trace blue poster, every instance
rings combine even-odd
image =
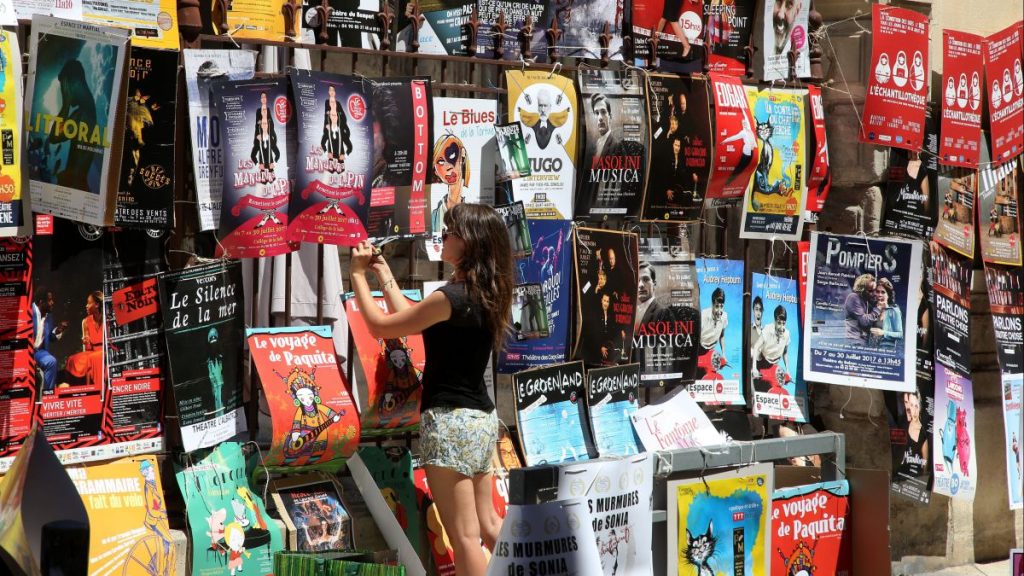
[[[571,324],[571,297],[570,293],[572,262],[571,233],[571,222],[556,220],[528,220],[533,255],[516,261],[516,284],[537,283],[541,285],[547,311],[549,335],[545,338],[518,341],[512,336],[507,338],[505,348],[498,354],[498,373],[509,374],[526,369],[564,362],[567,358],[568,335]]]
[[[750,348],[750,377],[752,382],[754,415],[799,422],[807,422],[807,388],[801,374],[799,361],[801,328],[798,307],[798,285],[796,280],[752,273]]]
[[[1003,373],[1002,378],[1002,389],[1007,470],[1010,510],[1024,509],[1024,481],[1022,477],[1024,470],[1022,466],[1022,444],[1024,444],[1021,405],[1024,394],[1024,374],[1011,374]]]
[[[691,397],[701,403],[744,405],[743,386],[743,328],[743,294],[744,262],[739,260],[697,259],[696,267],[700,296],[700,328],[696,380],[689,388]]]
[[[512,377],[518,431],[527,466],[587,460],[591,458],[594,449],[589,440],[590,434],[584,411],[585,398],[583,365],[580,361],[520,372]]]
[[[803,343],[803,378],[816,382],[911,392],[916,389],[916,356],[917,311],[920,298],[922,245],[917,241],[832,235],[814,232],[810,238],[810,255],[804,317],[808,320]]]
[[[633,455],[641,452],[640,443],[635,432],[630,418],[637,410],[639,406],[638,392],[640,379],[640,364],[629,364],[615,367],[594,369],[587,371],[587,403],[594,443],[600,457]]]

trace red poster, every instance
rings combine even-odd
[[[774,551],[771,555],[771,574],[820,574],[845,575],[850,573],[852,561],[852,536],[847,524],[850,520],[849,511],[849,486],[846,480],[775,490],[772,500],[771,524],[772,528],[771,543]]]
[[[416,468],[414,472],[414,483],[418,508],[424,511],[426,519],[428,542],[435,569],[435,573],[439,576],[452,576],[456,574],[455,567],[454,554],[451,543],[444,527],[441,522],[439,512],[435,504],[427,482],[426,471],[422,468]]]
[[[797,246],[799,269],[799,279],[798,283],[799,289],[799,309],[801,316],[801,323],[803,322],[804,306],[806,289],[808,266],[808,261],[810,249],[810,242],[806,241],[798,241]]]
[[[0,428],[0,456],[14,455],[30,433],[33,422],[37,417],[38,405],[35,401],[36,389],[36,376],[32,368],[35,335],[42,332],[42,324],[36,329],[40,316],[39,309],[31,303],[29,285],[32,272],[32,247],[30,242],[20,242],[12,238],[0,238],[0,412],[3,416],[3,424]]]
[[[860,141],[916,151],[921,149],[923,139],[925,116],[928,99],[928,43],[929,25],[925,15],[910,10],[874,4],[872,8],[873,42],[870,79],[865,101]]]
[[[809,143],[814,153],[807,181],[807,189],[806,210],[810,212],[820,212],[823,207],[832,183],[827,139],[826,137],[825,120],[821,88],[815,85],[808,85],[809,105],[812,130],[810,131],[811,139]]]
[[[716,124],[714,168],[709,183],[706,198],[722,201],[740,201],[749,185],[751,178],[758,164],[755,159],[759,151],[753,117],[749,107],[746,92],[739,78],[716,73],[710,74],[715,101]]]
[[[1021,46],[1022,24],[1018,22],[1005,29],[990,36],[985,39],[985,55],[986,87],[989,91],[990,146],[992,162],[1001,163],[1021,153],[1024,148],[1024,70],[1022,70],[1022,50]]]
[[[159,297],[156,277],[151,277],[134,284],[127,286],[112,293],[112,305],[116,324],[120,326],[125,325],[158,312],[159,308]]]
[[[984,39],[975,35],[946,29],[943,33],[943,87],[940,150],[940,163],[944,165],[975,168],[979,161],[982,113],[982,85],[981,76],[984,60],[982,49]]]

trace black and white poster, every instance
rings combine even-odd
[[[596,455],[593,445],[585,412],[586,398],[583,363],[572,362],[519,372],[513,375],[512,382],[519,436],[527,466],[587,460]]]

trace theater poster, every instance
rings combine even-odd
[[[478,20],[476,56],[485,59],[494,59],[498,57],[495,51],[501,51],[501,59],[510,60],[519,60],[521,53],[520,36],[528,21],[533,25],[533,33],[530,37],[531,45],[531,53],[521,55],[526,60],[533,58],[546,58],[546,23],[550,23],[555,9],[554,5],[540,0],[481,0],[476,3]],[[505,27],[503,35],[497,26],[502,15]]]
[[[510,505],[497,540],[493,557],[488,563],[487,576],[504,576],[508,574],[528,574],[528,570],[538,574],[584,574],[597,576],[603,573],[593,525],[586,501],[581,499],[551,501],[539,504]]]
[[[762,62],[762,80],[766,82],[810,77],[810,60],[809,56],[810,40],[808,29],[810,2],[791,1],[763,1],[760,23],[761,49],[757,52]],[[795,57],[795,78],[791,78],[789,61],[791,51]]]
[[[558,28],[563,32],[557,42],[556,57],[573,57],[585,59],[601,59],[604,54],[610,60],[624,60],[623,41],[624,26],[628,19],[630,2],[621,0],[574,0],[573,2],[559,5],[554,14]]]
[[[7,238],[0,238],[0,365],[7,367],[0,375],[0,411],[6,415],[6,425],[0,432],[0,458],[5,460],[10,456],[14,456],[27,439],[38,414],[36,395],[39,388],[33,367],[35,363],[33,347],[41,349],[34,341],[39,332],[36,328],[39,307],[32,302],[31,284],[33,259],[33,246],[31,242]]]
[[[754,415],[780,420],[808,422],[809,406],[807,386],[802,376],[800,362],[801,324],[798,309],[798,289],[796,280],[757,273],[752,273],[751,290],[751,314],[749,371],[752,385]]]
[[[806,211],[819,213],[823,208],[832,184],[832,177],[826,131],[826,123],[821,88],[812,84],[808,84],[808,104],[810,124],[807,131],[810,156],[809,160],[810,164],[807,175],[807,190]]]
[[[475,3],[469,0],[429,0],[418,4],[422,20],[415,30],[412,24],[412,11],[415,3],[408,0],[397,2],[398,13],[396,18],[398,31],[395,37],[395,49],[399,51],[417,51],[424,54],[449,55],[466,55],[468,36],[466,27],[474,13]],[[408,50],[413,45],[417,46],[417,50]]]
[[[497,143],[494,126],[498,120],[497,101],[492,99],[439,97],[433,99],[433,140],[427,164],[429,168],[427,180],[430,192],[431,237],[426,240],[425,247],[428,258],[432,261],[441,261],[445,214],[457,204],[464,202],[493,205],[495,196],[495,170]]]
[[[586,389],[587,407],[594,443],[600,457],[618,457],[638,454],[642,448],[632,426],[630,417],[639,407],[640,364],[628,364],[621,366],[592,369],[586,373],[587,380]]]
[[[811,237],[807,298],[805,302],[803,350],[803,377],[809,381],[899,391],[913,391],[916,386],[916,335],[918,326],[917,311],[920,297],[922,247],[920,242],[894,239],[872,239],[812,232]]]
[[[634,429],[642,444],[647,452],[699,447],[707,447],[721,444],[724,439],[701,408],[690,396],[685,388],[677,388],[658,403],[645,405],[629,415]]]
[[[265,394],[273,427],[273,437],[269,454],[264,456],[265,465],[296,467],[323,464],[341,467],[340,460],[351,456],[355,451],[360,435],[359,415],[350,393],[348,384],[339,368],[329,326],[288,328],[252,328],[246,330],[248,347],[259,375],[261,387]]]
[[[638,290],[638,234],[598,229],[576,228],[574,245],[580,321],[577,328],[577,342],[574,357],[583,361],[587,366],[609,366],[627,363],[631,355],[632,341]]]
[[[941,171],[939,175],[939,192],[942,202],[935,228],[933,239],[944,246],[968,258],[973,258],[976,243],[975,236],[976,231],[975,214],[979,181],[977,171],[955,168]]]
[[[739,77],[746,76],[749,68],[751,55],[749,51],[752,31],[754,26],[756,1],[752,0],[705,0],[704,9],[707,20],[705,32],[708,53],[707,66],[710,72]]]
[[[874,3],[872,7],[872,51],[869,83],[862,114],[861,142],[918,151],[922,143],[926,108],[928,104],[928,77],[929,73],[928,50],[929,25],[927,16],[916,11]]]
[[[123,0],[82,0],[82,20],[86,22],[128,29],[132,32],[132,46],[137,47],[177,51],[180,44],[179,30],[177,20],[177,6],[173,0],[145,0],[141,1]]]
[[[800,240],[804,217],[808,165],[806,127],[804,104],[806,93],[800,90],[780,89],[759,89],[747,86],[746,92],[754,119],[759,152],[757,164],[751,184],[744,199],[741,238]]]
[[[944,165],[971,168],[977,167],[980,159],[981,131],[984,94],[982,78],[984,61],[983,49],[984,39],[980,36],[953,30],[943,30],[942,114],[940,135],[939,162]]]
[[[1019,199],[1022,181],[1021,156],[1016,156],[1001,164],[985,163],[978,170],[978,209],[980,246],[982,259],[987,263],[1021,266],[1022,260],[1021,235],[1021,220],[1019,208]]]
[[[745,364],[743,344],[743,300],[744,262],[740,260],[697,259],[696,268],[700,297],[699,344],[695,382],[687,388],[690,396],[697,402],[711,404],[744,405],[744,384],[747,379],[743,370]]]
[[[296,116],[297,150],[294,169],[295,183],[289,204],[288,240],[350,246],[366,239],[366,226],[370,205],[374,155],[373,129],[376,122],[368,93],[361,78],[302,70],[293,72],[289,77]]]
[[[971,261],[943,248],[933,241],[930,245],[930,255],[932,267],[932,286],[935,312],[933,329],[935,350],[934,360],[963,374],[971,373],[970,319],[972,275]]]
[[[0,112],[0,237],[30,235],[31,216],[23,181],[21,166],[21,143],[24,101],[22,91],[22,57],[16,33],[0,32],[0,56],[7,65],[4,73],[0,75],[0,96],[7,104]]]
[[[935,448],[933,492],[958,499],[973,500],[978,485],[977,444],[975,437],[975,416],[973,386],[971,378],[945,366],[939,361],[935,366],[936,397],[935,420],[933,427],[933,444]]]
[[[244,308],[241,264],[236,261],[222,261],[163,274],[160,278],[159,288],[169,368],[185,452],[213,446],[247,430],[242,393],[243,349],[236,344],[244,337]]]
[[[322,3],[312,0],[304,0],[302,4],[301,31],[303,43],[360,48],[371,50],[380,49],[382,34],[392,34],[392,30],[383,30],[380,14],[382,5],[381,0],[360,0],[360,2],[348,2],[344,0],[330,0],[326,14],[321,9]]]
[[[373,175],[369,214],[366,230],[370,239],[422,237],[430,232],[429,198],[426,190],[429,156],[432,145],[431,129],[432,97],[429,77],[379,79],[372,81],[373,151]]]
[[[1021,43],[1024,35],[1024,27],[1021,22],[1016,22],[1008,27],[984,39],[986,91],[988,95],[991,157],[994,162],[1001,163],[1019,155],[1024,151],[1024,70],[1021,63],[1024,56]]]
[[[703,0],[633,0],[631,18],[633,59],[636,66],[680,73],[702,72],[705,59],[705,6]]]
[[[255,74],[256,52],[251,50],[226,49],[222,50],[197,50],[187,49],[182,52],[187,90],[191,142],[192,170],[195,181],[200,230],[204,231],[215,230],[219,226],[222,197],[221,191],[225,170],[221,141],[221,118],[210,100],[211,84],[217,80],[250,80]]]
[[[812,570],[821,574],[849,574],[852,566],[852,540],[849,483],[845,480],[785,488],[776,488],[772,497],[772,548],[777,550],[777,554],[771,554],[771,574],[798,574]]]
[[[713,136],[711,124],[708,82],[701,78],[689,78],[677,75],[649,75],[652,139],[650,153],[650,168],[640,218],[649,221],[694,221],[700,219],[712,166]]]
[[[527,155],[530,160],[531,175],[512,181],[515,199],[525,202],[528,217],[567,220],[572,218],[576,173],[578,106],[576,88],[571,78],[542,71],[528,71],[508,70],[505,75],[508,94],[506,104],[509,122],[517,121],[522,125]]]
[[[715,109],[715,125],[713,170],[706,197],[715,204],[738,202],[744,195],[759,164],[760,141],[755,130],[754,119],[745,88],[738,78],[721,74],[712,73],[710,77]]]
[[[302,552],[316,552],[336,550],[349,550],[353,548],[353,520],[341,495],[341,487],[329,476],[323,473],[314,473],[309,475],[293,476],[275,481],[271,494],[281,518],[288,531],[288,548]]]
[[[498,355],[497,368],[499,373],[506,374],[533,367],[561,363],[567,361],[570,329],[573,325],[571,283],[573,270],[571,222],[559,220],[527,220],[532,244],[532,255],[515,261],[517,282],[540,284],[547,315],[548,337],[520,341],[510,335]]]
[[[985,265],[985,275],[999,363],[1003,373],[1024,373],[1024,299],[1024,292],[1022,292],[1022,273],[1019,267]]]
[[[121,155],[118,128],[123,120],[125,67],[128,53],[128,31],[40,15],[33,17],[27,92],[26,144],[29,187],[34,211],[98,226],[112,225]]]
[[[887,412],[889,421],[892,468],[890,492],[926,505],[930,501],[934,453],[932,440],[934,416],[934,374],[932,370],[923,382],[919,371],[918,386],[913,392],[886,393]]]
[[[939,136],[935,131],[935,121],[928,118],[923,148],[920,152],[897,149],[890,150],[882,226],[883,234],[929,241],[932,237],[937,223],[938,211],[939,166],[937,153]]]
[[[586,395],[583,362],[571,362],[518,372],[512,376],[512,384],[518,434],[527,466],[533,466],[586,460],[597,456],[586,416]]]
[[[693,381],[697,365],[700,317],[698,282],[694,262],[687,259],[687,254],[672,250],[660,236],[641,236],[637,301],[633,337],[633,359],[641,365],[641,385],[662,387]],[[655,228],[659,235],[666,231],[664,225]]]
[[[1022,432],[1022,410],[1021,406],[1024,390],[1024,374],[1018,372],[1014,374],[1003,373],[1001,377],[1001,395],[1003,408],[1006,463],[1007,467],[1007,481],[1010,509],[1015,510],[1024,508],[1024,469],[1021,458],[1021,444],[1024,440],[1021,436]]]
[[[425,363],[425,353],[422,335],[418,334],[397,338],[382,339],[373,337],[370,333],[354,295],[350,293],[345,296],[345,309],[351,333],[362,369],[361,375],[367,387],[368,394],[366,400],[361,402],[360,422],[363,430],[370,430],[408,427],[419,422],[420,399],[422,392],[422,373]],[[374,294],[374,301],[386,313],[391,313],[386,300],[379,292]],[[404,291],[404,296],[410,305],[421,299],[419,291]]]

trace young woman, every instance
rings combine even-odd
[[[102,386],[104,377],[103,334],[103,294],[99,291],[94,291],[87,294],[86,305],[86,314],[81,323],[82,337],[82,351],[72,354],[67,361],[66,369],[73,377],[85,379],[87,384],[91,386]]]
[[[449,282],[416,305],[410,305],[402,295],[386,262],[367,241],[353,248],[350,265],[351,285],[370,331],[376,338],[395,338],[422,332],[426,355],[421,406],[420,447],[429,484],[442,521],[453,545],[457,576],[480,576],[486,572],[486,561],[479,540],[492,550],[501,524],[492,503],[491,456],[498,437],[498,422],[493,405],[486,392],[483,375],[493,348],[500,348],[509,327],[514,279],[511,247],[503,219],[491,207],[461,202],[445,213],[442,259],[455,268]],[[366,277],[368,270],[375,275],[392,312],[387,314],[374,304]]]

